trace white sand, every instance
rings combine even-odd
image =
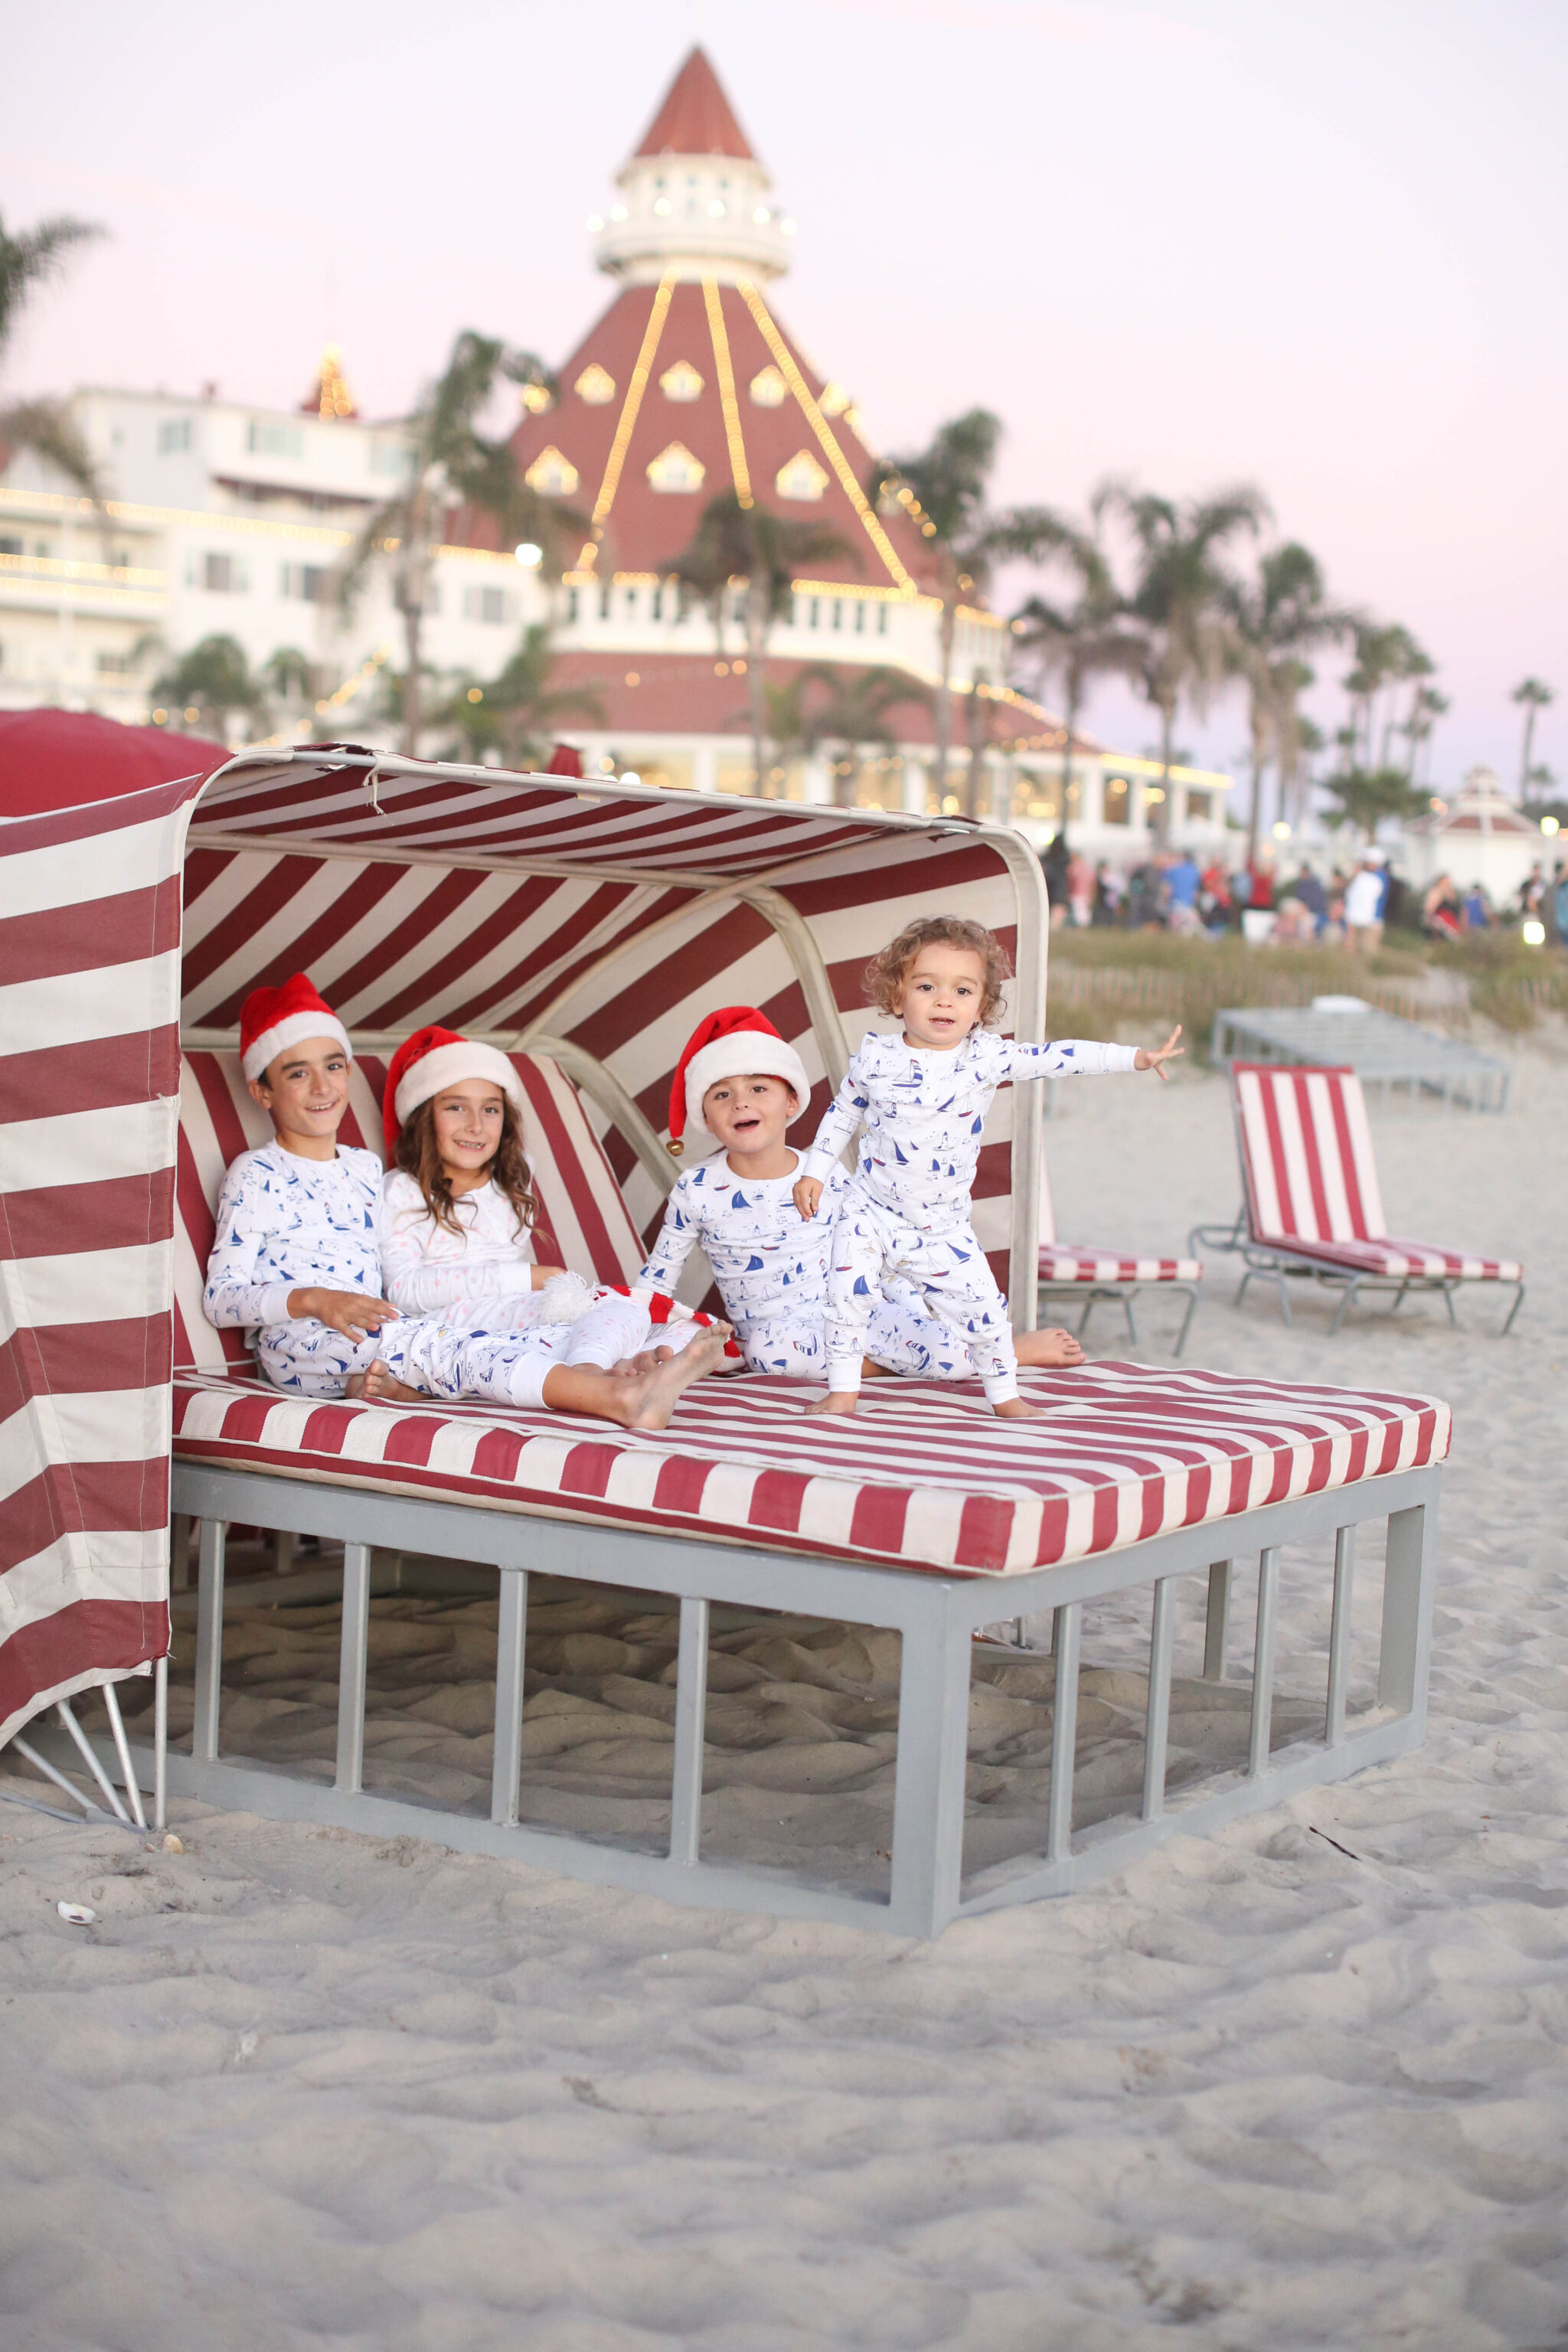
[[[1559,1237],[1568,1174],[1568,1068],[1528,1053],[1507,1118],[1391,1113],[1373,1127],[1394,1228],[1526,1258],[1531,1294],[1507,1344],[1495,1297],[1467,1298],[1456,1333],[1433,1304],[1370,1309],[1332,1342],[1316,1305],[1287,1334],[1266,1292],[1236,1315],[1220,1278],[1194,1330],[1195,1363],[1437,1391],[1454,1403],[1430,1729],[1423,1752],[1206,1841],[1180,1840],[1102,1891],[955,1926],[932,1948],[810,1926],[683,1912],[506,1864],[175,1806],[185,1854],[0,1806],[0,2053],[7,2125],[0,2164],[0,2343],[6,2352],[282,2352],[330,2343],[342,2352],[616,2352],[675,2343],[729,2352],[961,2345],[983,2352],[1142,2352],[1142,2347],[1559,2347],[1568,2341],[1568,1276]],[[883,1801],[891,1717],[884,1663],[832,1628],[732,1626],[714,1719],[714,1836],[792,1857],[862,1840]],[[625,1832],[656,1827],[669,1748],[662,1623],[557,1593],[549,1646],[530,1647],[533,1808],[549,1819],[598,1801]],[[1191,1076],[1180,1084],[1064,1087],[1047,1138],[1060,1229],[1074,1239],[1168,1248],[1237,1196],[1225,1090]],[[454,1800],[489,1771],[482,1603],[378,1602],[379,1769],[443,1775]],[[331,1613],[287,1611],[245,1658],[225,1720],[309,1756],[331,1715],[318,1673]],[[1045,1668],[994,1663],[975,1761],[987,1839],[1026,1812]],[[1085,1635],[1102,1673],[1098,1753],[1110,1786],[1138,1763],[1119,1731],[1116,1674],[1139,1629],[1110,1620]],[[1127,1352],[1113,1309],[1090,1327],[1106,1352]],[[1175,1326],[1163,1302],[1147,1311],[1145,1353]],[[92,1905],[95,1927],[61,1922],[59,1898]],[[18,1769],[0,1790],[47,1796]]]

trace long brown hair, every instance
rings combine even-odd
[[[449,1181],[442,1162],[435,1122],[436,1101],[434,1097],[420,1105],[398,1132],[395,1164],[416,1178],[434,1222],[456,1234],[462,1233]],[[512,1206],[519,1235],[536,1226],[540,1206],[531,1182],[517,1105],[504,1093],[502,1137],[486,1173]]]

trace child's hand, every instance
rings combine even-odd
[[[804,1176],[794,1185],[792,1197],[796,1207],[803,1218],[808,1221],[816,1215],[822,1197],[823,1186],[821,1181],[808,1176]]]
[[[565,1268],[555,1265],[543,1265],[535,1264],[532,1269],[531,1289],[537,1292],[546,1287],[549,1282],[565,1272]]]
[[[398,1318],[398,1310],[385,1300],[353,1292],[308,1287],[293,1289],[287,1303],[292,1318],[319,1319],[336,1331],[356,1341]]]
[[[1178,1024],[1162,1047],[1151,1051],[1141,1048],[1136,1055],[1135,1068],[1140,1071],[1153,1068],[1162,1082],[1168,1082],[1168,1074],[1164,1066],[1169,1059],[1182,1057],[1185,1049],[1179,1046],[1176,1042],[1182,1033],[1182,1026]]]

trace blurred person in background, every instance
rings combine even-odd
[[[1067,870],[1067,889],[1071,922],[1077,928],[1088,928],[1091,921],[1094,889],[1094,871],[1081,853],[1075,851],[1068,859]]]
[[[1041,855],[1041,862],[1047,887],[1051,929],[1060,928],[1068,919],[1068,857],[1066,845],[1059,832],[1053,836]]]
[[[1348,941],[1353,952],[1371,956],[1381,944],[1383,928],[1381,911],[1384,898],[1384,880],[1376,853],[1368,851],[1359,862],[1345,889],[1343,907],[1343,920]]]
[[[1092,921],[1098,927],[1114,926],[1119,919],[1125,898],[1125,885],[1120,873],[1106,859],[1101,859],[1096,872]]]
[[[1421,913],[1422,928],[1430,936],[1439,939],[1451,939],[1458,936],[1462,927],[1462,901],[1451,877],[1445,871],[1436,876],[1424,896]]]
[[[1197,933],[1202,928],[1197,902],[1201,881],[1200,870],[1189,851],[1184,849],[1163,861],[1165,886],[1168,895],[1170,929],[1174,932],[1189,936]]]
[[[1490,929],[1492,921],[1492,910],[1486,893],[1479,880],[1472,883],[1463,900],[1463,920],[1467,929],[1482,930]]]
[[[1303,862],[1292,887],[1294,895],[1311,918],[1313,938],[1321,938],[1326,925],[1329,908],[1328,895],[1321,880],[1309,865]]]
[[[1229,875],[1216,851],[1201,876],[1197,901],[1198,910],[1206,929],[1217,937],[1231,921],[1235,911]]]

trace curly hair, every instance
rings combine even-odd
[[[888,1014],[900,1013],[910,970],[921,950],[931,945],[943,945],[973,953],[981,961],[984,976],[979,1025],[991,1025],[1001,1010],[1005,982],[1013,976],[1009,955],[992,932],[977,922],[950,915],[921,919],[906,927],[866,968],[863,985],[879,1012]]]
[[[449,1180],[443,1166],[435,1123],[436,1099],[421,1103],[403,1127],[396,1141],[395,1164],[416,1177],[429,1212],[437,1224],[455,1234],[462,1234]],[[540,1206],[531,1185],[517,1107],[510,1097],[503,1097],[502,1137],[486,1173],[512,1206],[519,1235],[534,1228]]]

